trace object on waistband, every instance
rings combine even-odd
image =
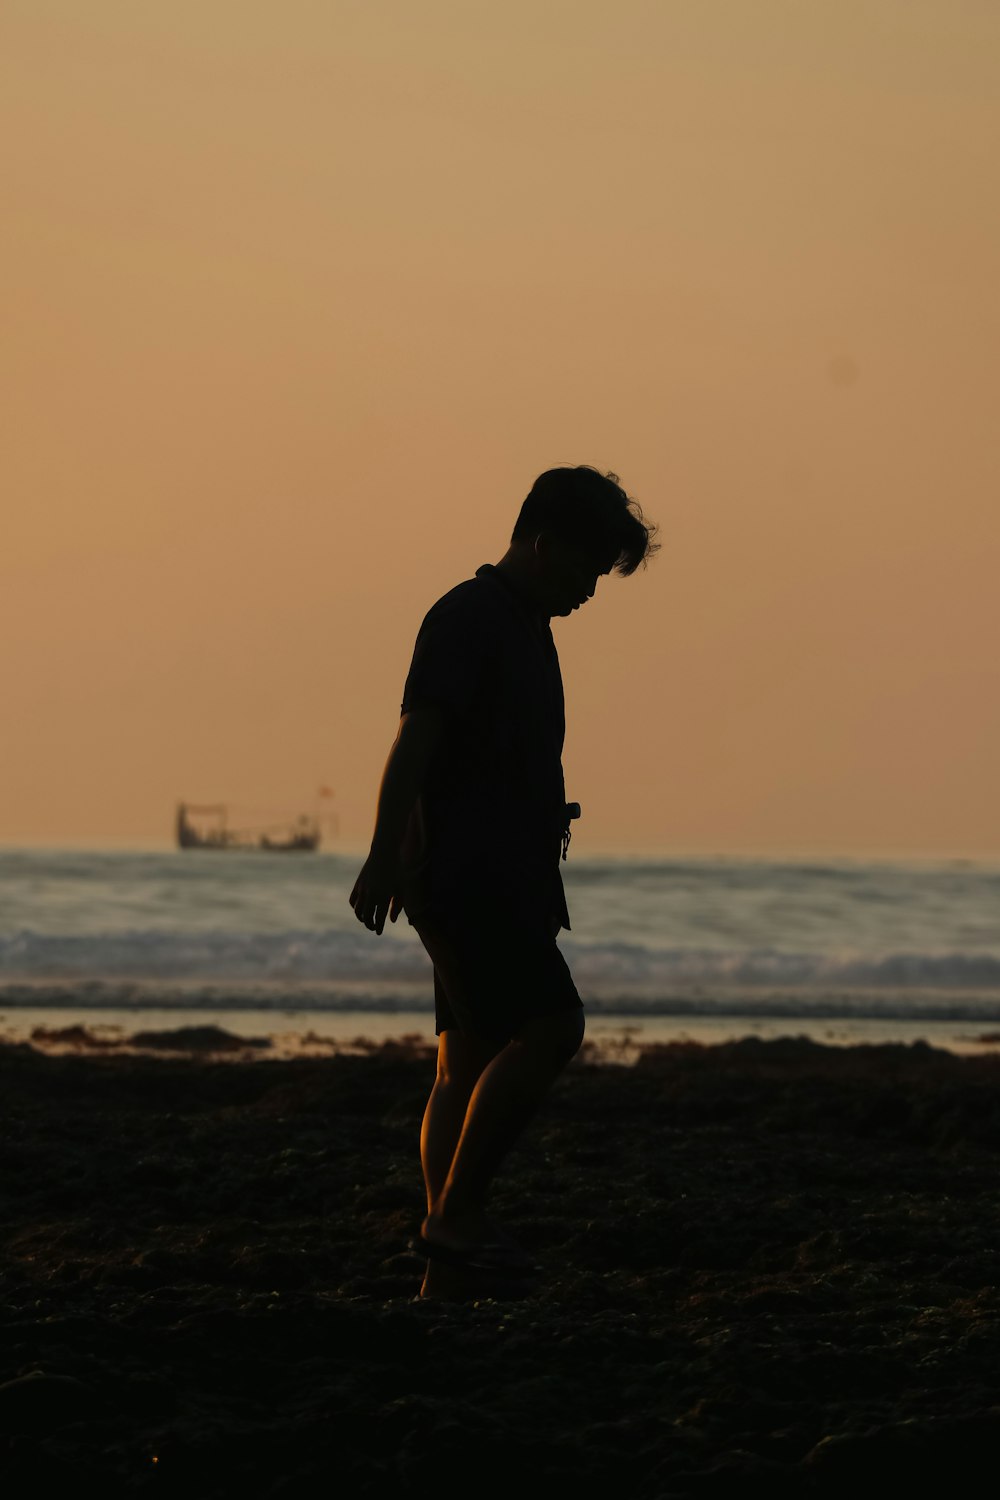
[[[571,839],[572,833],[570,825],[571,821],[577,819],[581,816],[581,808],[579,803],[575,802],[565,804],[565,824],[562,836],[562,860],[566,862],[568,849]]]

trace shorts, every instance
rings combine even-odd
[[[433,963],[436,1035],[454,1027],[465,1033],[507,1042],[524,1022],[535,1017],[581,1010],[583,1004],[549,923],[499,922],[462,921],[428,912],[411,921]]]

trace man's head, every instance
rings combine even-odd
[[[523,503],[511,537],[512,551],[528,559],[532,590],[549,615],[567,615],[594,595],[598,578],[616,569],[623,577],[631,574],[659,548],[652,538],[657,528],[644,520],[638,503],[630,499],[613,473],[603,474],[588,465],[553,468],[540,475]]]

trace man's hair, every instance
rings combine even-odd
[[[614,473],[603,474],[589,465],[557,467],[544,472],[535,481],[521,508],[510,540],[533,542],[540,531],[549,531],[588,550],[623,576],[629,576],[660,547],[652,540],[657,528],[645,520],[638,502],[628,496]]]

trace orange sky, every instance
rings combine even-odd
[[[1000,762],[998,444],[1000,10],[988,0],[506,0],[283,0],[181,0],[140,7],[131,0],[6,0],[0,25],[4,221],[2,672],[0,842],[168,842],[177,797],[305,809],[320,782],[336,788],[343,846],[365,847],[415,633],[431,602],[505,549],[520,502],[538,471],[564,461],[613,468],[661,528],[662,551],[645,573],[604,582],[589,609],[554,626],[567,693],[566,787],[585,807],[573,851],[1000,853]]]

